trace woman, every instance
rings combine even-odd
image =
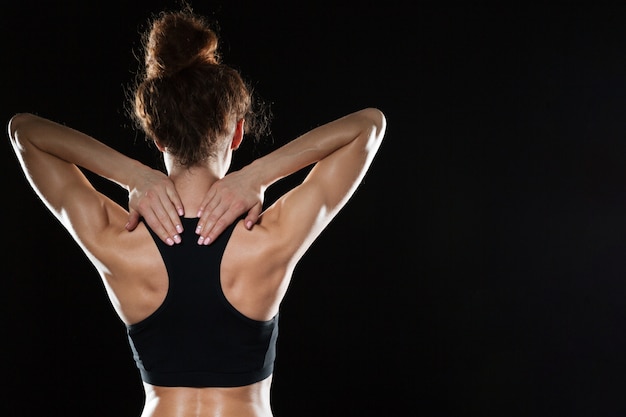
[[[263,113],[255,113],[251,93],[237,71],[221,63],[217,51],[217,37],[202,18],[187,10],[163,13],[154,19],[145,42],[145,73],[134,91],[134,114],[140,126],[162,153],[168,176],[131,159],[87,135],[32,114],[16,114],[9,123],[9,135],[23,171],[40,198],[74,238],[99,272],[114,308],[127,327],[129,340],[146,392],[143,417],[196,416],[271,416],[270,394],[280,307],[295,266],[312,243],[351,197],[367,171],[383,139],[387,121],[377,108],[363,109],[316,128],[227,176],[233,154],[247,133],[259,132]],[[80,167],[128,188],[130,212],[93,188]],[[264,190],[277,180],[312,165],[307,177],[261,213]]]

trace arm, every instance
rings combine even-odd
[[[311,245],[345,205],[361,183],[381,145],[386,129],[386,118],[378,109],[368,108],[348,115],[312,130],[240,170],[235,176],[246,191],[262,190],[278,180],[307,166],[313,165],[302,182],[282,195],[260,215],[258,222],[250,232],[243,232],[237,228],[234,233],[248,233],[245,239],[240,234],[233,235],[237,240],[236,250],[225,253],[224,275],[239,283],[230,290],[229,299],[250,316],[265,319],[273,317],[277,312],[290,282],[294,268]],[[375,228],[377,219],[373,218],[370,224]],[[367,205],[360,209],[367,212]]]
[[[317,190],[324,189],[325,201],[321,203],[328,208],[339,209],[353,192],[364,175],[379,147],[386,129],[386,119],[378,109],[368,108],[348,115],[327,124],[317,127],[238,171],[229,174],[215,184],[205,198],[202,206],[198,232],[206,245],[213,240],[226,226],[245,211],[250,210],[245,221],[247,228],[251,228],[258,218],[261,211],[262,199],[265,190],[275,182],[312,164],[316,165],[304,181],[307,185],[303,189],[316,185]],[[321,165],[317,164],[340,150],[350,146],[354,149],[341,152]],[[247,197],[239,199],[232,197],[237,194]],[[335,215],[328,212],[330,217]]]
[[[86,213],[91,209],[93,216],[107,216],[102,208],[100,199],[78,167],[82,167],[114,182],[128,190],[131,197],[147,195],[136,209],[131,208],[127,228],[131,230],[135,228],[140,212],[164,241],[173,244],[178,217],[173,205],[179,206],[182,211],[182,205],[171,182],[166,175],[124,155],[85,134],[43,118],[30,114],[18,114],[10,120],[8,128],[11,141],[26,176],[33,188],[48,207],[68,228],[72,226],[67,216],[80,210]],[[161,193],[156,193],[154,184],[160,184]],[[94,218],[94,223],[103,219]]]

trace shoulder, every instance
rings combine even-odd
[[[241,220],[235,225],[224,252],[222,263],[222,271],[226,273],[232,272],[236,275],[244,275],[250,278],[258,277],[262,281],[275,274],[275,271],[284,271],[288,256],[285,246],[285,240],[289,236],[282,236],[276,232],[277,222],[274,214],[270,211],[262,214],[257,223],[251,229],[247,229]]]
[[[154,262],[154,255],[158,256],[155,245],[146,226],[142,222],[132,231],[127,230],[125,226],[128,220],[128,211],[105,195],[97,192],[91,196],[92,201],[80,209],[74,210],[67,226],[71,234],[98,270],[110,279],[114,279],[120,276],[133,275],[127,271],[136,271],[136,266],[146,259],[150,262]]]
[[[220,279],[223,292],[228,301],[240,312],[250,318],[258,320],[268,320],[276,314],[291,275],[290,263],[285,260],[284,251],[280,243],[280,239],[275,238],[272,228],[266,224],[267,219],[261,216],[260,222],[253,226],[251,230],[246,229],[242,221],[236,225],[225,249],[220,267]]]

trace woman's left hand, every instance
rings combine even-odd
[[[182,228],[179,216],[184,216],[184,208],[172,181],[169,177],[160,171],[148,168],[134,178],[135,182],[129,189],[129,216],[126,229],[130,231],[134,230],[138,224],[140,217],[143,217],[152,230],[168,245],[172,245],[181,241],[180,235]]]

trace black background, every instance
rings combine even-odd
[[[272,398],[276,417],[393,415],[438,416],[626,416],[625,309],[626,190],[625,139],[626,6],[451,7],[391,2],[196,2],[195,10],[218,21],[224,62],[238,68],[274,110],[273,135],[260,145],[245,144],[235,157],[235,167],[315,126],[362,107],[376,106],[389,118],[386,139],[360,189],[299,264],[283,307]],[[116,318],[93,267],[27,186],[8,143],[4,140],[4,249],[1,300],[2,416],[68,415],[139,416],[144,395],[120,321]],[[134,132],[124,110],[125,92],[138,65],[133,52],[139,49],[139,33],[152,13],[177,5],[172,1],[18,2],[4,5],[0,17],[2,69],[0,111],[5,122],[16,112],[30,111],[77,128],[155,167],[157,154]],[[96,182],[124,205],[126,193],[111,184]],[[285,180],[268,191],[267,203],[292,180]]]

